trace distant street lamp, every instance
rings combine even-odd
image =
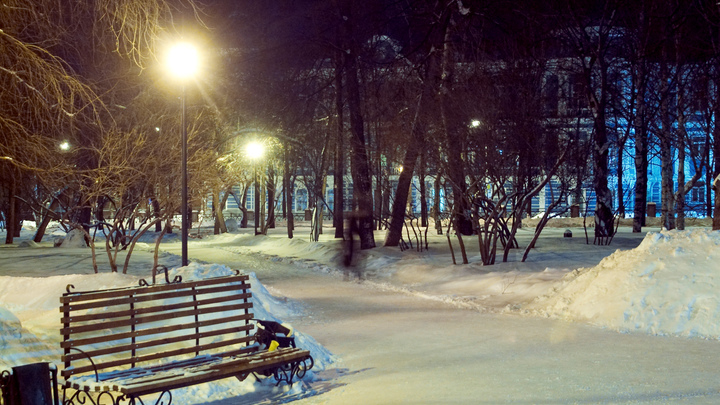
[[[70,143],[67,141],[62,141],[64,142],[60,143],[59,148],[64,151],[66,151],[70,149]]]
[[[255,142],[250,142],[246,147],[246,152],[248,157],[253,160],[254,174],[254,221],[255,235],[259,234],[258,230],[259,208],[260,202],[259,198],[260,190],[258,182],[257,163],[258,159],[262,157],[264,153],[264,148],[262,144]]]
[[[187,133],[186,110],[186,81],[195,74],[198,66],[198,57],[196,49],[191,45],[187,43],[178,43],[170,49],[167,61],[168,67],[172,74],[181,80],[182,86],[181,109],[181,132],[182,146],[181,165],[182,185],[181,210],[182,224],[181,226],[182,266],[188,266],[188,260],[188,206],[187,163]]]

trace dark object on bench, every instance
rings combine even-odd
[[[277,322],[257,319],[253,319],[259,324],[255,337],[256,341],[267,348],[274,346],[281,348],[291,347],[296,348],[294,337],[292,334],[292,330],[285,326]],[[278,344],[272,345],[274,340]]]
[[[46,362],[31,364],[13,367],[11,372],[6,370],[0,373],[0,388],[4,405],[58,405],[57,372],[56,366]]]
[[[279,348],[296,348],[293,329],[277,322],[257,319],[253,319],[259,324],[255,336],[255,340],[263,348],[270,351],[273,351]],[[293,371],[289,366],[273,369],[260,374],[267,376],[274,375],[277,381],[282,381],[292,377]],[[310,357],[307,364],[307,369],[311,369],[314,364],[312,357]]]
[[[157,403],[169,404],[172,399],[170,390],[231,377],[243,380],[250,374],[275,375],[279,383],[283,381],[291,384],[295,376],[302,378],[313,363],[309,351],[295,348],[262,349],[251,332],[255,325],[249,321],[253,319],[250,287],[246,274],[190,282],[177,282],[161,285],[146,285],[119,289],[79,292],[68,292],[61,297],[63,351],[64,404],[83,404],[87,398],[96,405],[104,395],[115,404],[126,400],[133,404],[143,395],[160,393]],[[89,396],[90,391],[98,394],[96,398]]]

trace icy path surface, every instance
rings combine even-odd
[[[720,404],[720,341],[650,336],[643,334],[622,334],[575,323],[509,315],[484,314],[377,288],[371,283],[344,282],[338,277],[251,255],[238,254],[222,248],[196,244],[190,251],[191,259],[221,264],[258,273],[258,277],[275,295],[286,296],[305,306],[305,316],[288,320],[341,358],[337,368],[324,372],[323,379],[312,384],[318,395],[292,402],[300,404],[475,404],[521,403],[535,404],[656,403]],[[257,399],[247,396],[212,403],[217,405],[254,403]],[[175,246],[169,245],[166,250],[174,252]]]

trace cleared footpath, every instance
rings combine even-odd
[[[237,253],[218,247],[191,246],[190,259],[223,264],[255,273],[273,294],[299,301],[305,308],[305,316],[287,320],[297,329],[312,336],[341,359],[335,368],[320,373],[321,380],[311,384],[318,394],[293,401],[298,404],[527,404],[663,403],[720,404],[720,341],[616,333],[580,324],[519,316],[483,314],[383,289],[372,283],[343,282],[341,278],[285,263]],[[249,397],[228,399],[221,404],[272,403],[272,398]]]

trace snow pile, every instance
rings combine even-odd
[[[42,361],[49,361],[59,365],[61,352],[59,348],[61,337],[58,332],[60,327],[59,298],[69,285],[73,285],[76,291],[122,287],[137,285],[137,277],[116,273],[102,273],[90,275],[69,275],[40,278],[32,277],[0,277],[0,369],[6,369],[18,365]],[[261,398],[300,397],[314,394],[304,383],[297,383],[290,387],[283,384],[276,388],[274,379],[257,380],[249,378],[241,383],[233,378],[173,391],[175,402],[179,404],[205,403],[214,400],[253,393]],[[254,274],[250,273],[250,282],[252,287],[255,318],[282,322],[284,317],[302,316],[302,309],[299,305],[272,296]],[[309,350],[315,361],[315,366],[302,380],[309,381],[315,378],[315,373],[336,361],[335,357],[311,337],[295,331],[297,347]],[[203,265],[194,263],[189,266],[179,269],[170,269],[170,280],[179,275],[186,281],[235,274],[227,266],[215,264]],[[164,279],[159,275],[158,280]]]
[[[72,275],[45,277],[0,277],[0,369],[33,362],[48,361],[59,364],[60,350],[59,346],[60,338],[59,331],[60,327],[59,298],[70,284],[77,287],[90,286],[94,289],[120,287],[136,284],[135,278],[117,273],[102,273],[95,275]]]
[[[68,248],[82,248],[87,246],[85,239],[85,235],[82,231],[77,229],[74,229],[67,233],[67,234],[59,247]]]
[[[720,286],[716,278],[720,278],[720,232],[703,229],[695,229],[684,231],[662,231],[658,233],[649,233],[637,248],[625,251],[617,251],[604,259],[595,267],[575,270],[565,276],[547,295],[540,297],[523,308],[525,312],[569,320],[583,321],[620,331],[639,331],[660,335],[675,335],[693,337],[720,338]]]

